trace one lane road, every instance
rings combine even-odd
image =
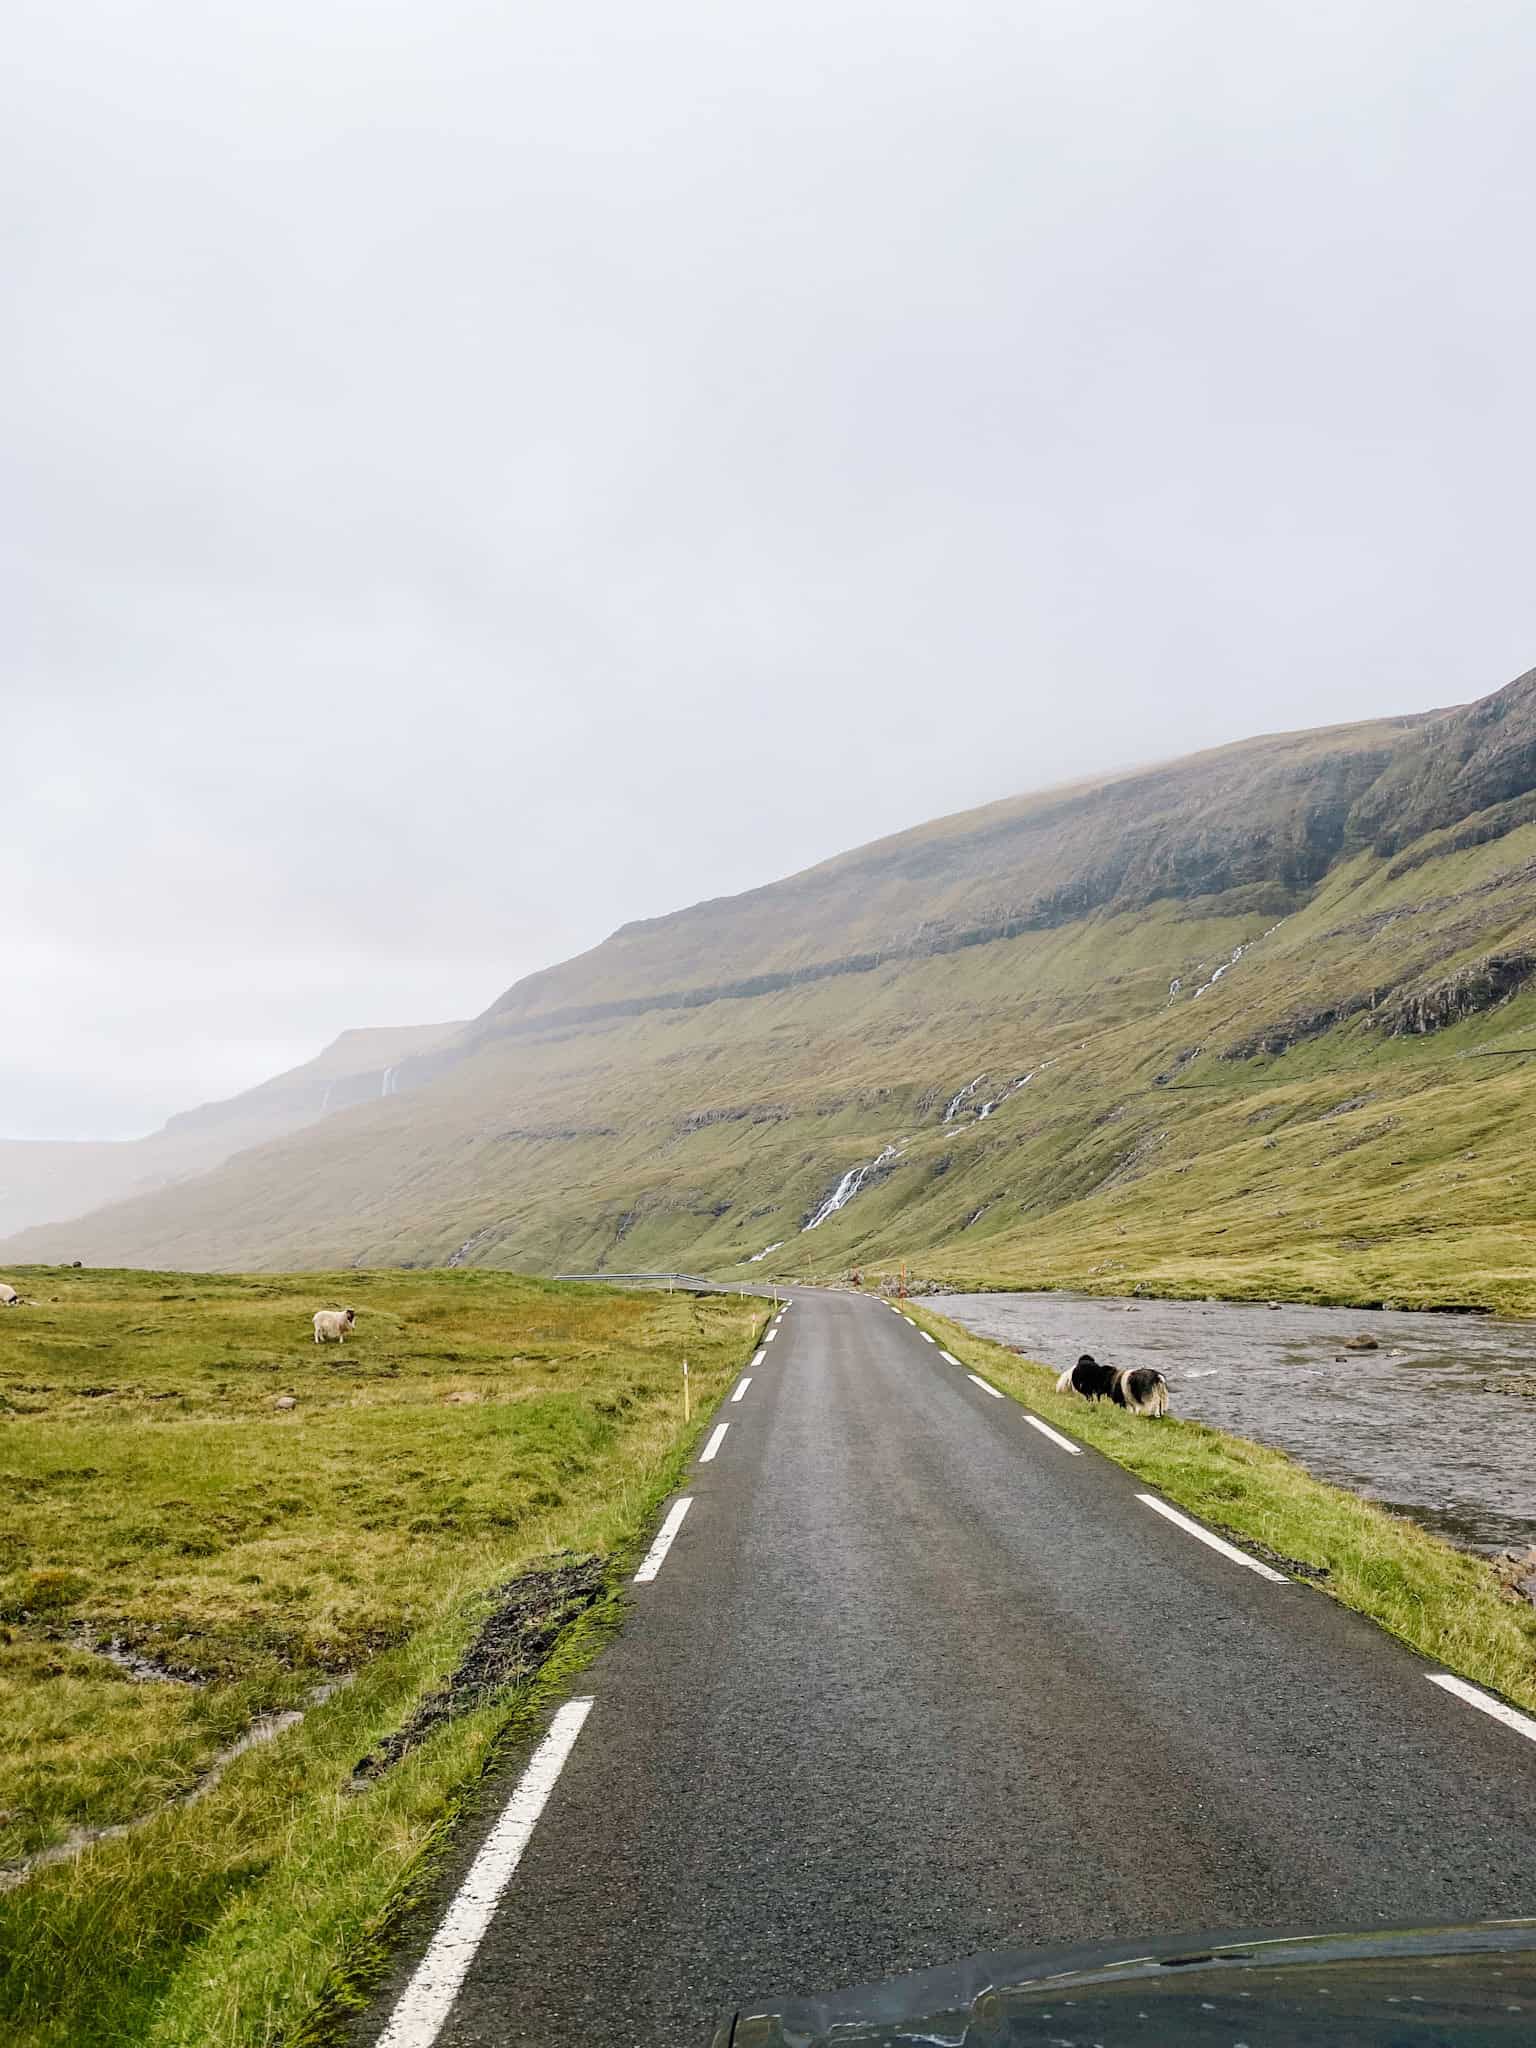
[[[1259,1576],[1148,1509],[1132,1476],[1090,1451],[1073,1456],[898,1316],[857,1297],[803,1294],[757,1361],[744,1397],[719,1410],[729,1429],[684,1485],[690,1504],[652,1581],[633,1588],[631,1619],[578,1684],[593,1703],[446,2015],[397,2048],[557,2048],[593,2041],[656,2048],[705,2044],[720,2013],[758,1993],[809,1994],[1005,1947],[1237,1926],[1336,1927],[1516,1915],[1536,1911],[1536,1745],[1429,1683],[1424,1661],[1309,1587]],[[469,1841],[360,2038],[377,2041],[476,1845]]]

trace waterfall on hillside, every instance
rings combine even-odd
[[[1009,1083],[996,1098],[981,1105],[977,1112],[977,1122],[983,1121],[1040,1073],[1053,1063],[1047,1060],[1037,1068],[1029,1070]]]
[[[831,1195],[827,1197],[810,1221],[802,1229],[809,1230],[816,1228],[847,1205],[865,1184],[868,1178],[878,1167],[897,1154],[898,1146],[891,1143],[875,1159],[846,1172]]]
[[[1209,979],[1197,987],[1193,992],[1192,1000],[1199,997],[1212,987],[1235,965],[1240,961],[1248,947],[1240,945],[1231,954],[1230,959],[1218,966]]]
[[[1239,945],[1232,953],[1229,959],[1216,968],[1210,979],[1193,990],[1192,1001],[1212,987],[1256,946],[1268,938],[1285,920],[1281,919],[1253,940]],[[1170,990],[1170,997],[1177,992],[1180,985],[1176,980]]]
[[[946,1125],[952,1121],[966,1100],[980,1084],[985,1075],[979,1075],[952,1097],[947,1107],[942,1121]]]

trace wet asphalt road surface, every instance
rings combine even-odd
[[[1536,1745],[1428,1682],[1429,1664],[1306,1585],[1264,1580],[1146,1508],[1130,1475],[1090,1451],[1070,1456],[878,1302],[807,1293],[790,1310],[742,1400],[719,1410],[729,1429],[714,1459],[687,1474],[692,1506],[655,1581],[633,1589],[628,1625],[572,1688],[594,1703],[439,2035],[446,2048],[704,2048],[721,2013],[757,1994],[810,1994],[952,1960],[982,1949],[1208,1929],[1438,1922],[1536,1912]],[[523,1765],[513,1759],[421,1914],[359,2039],[375,2039]]]

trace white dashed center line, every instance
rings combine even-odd
[[[738,1402],[742,1399],[751,1383],[751,1375],[744,1376],[730,1398],[733,1403]]]
[[[711,1462],[717,1454],[727,1433],[729,1425],[721,1422],[713,1431],[699,1459],[699,1463]]]
[[[684,1496],[677,1501],[669,1512],[648,1553],[634,1576],[634,1583],[649,1583],[655,1579],[692,1504],[692,1497]]]
[[[1536,1741],[1536,1721],[1503,1703],[1465,1681],[1449,1674],[1429,1674],[1431,1682],[1506,1725],[1529,1740]]]
[[[445,2022],[482,1939],[593,1704],[591,1696],[569,1700],[559,1709],[439,1926],[423,1958],[399,2000],[377,2048],[430,2048]]]
[[[968,1376],[972,1382],[993,1398],[1004,1399],[1003,1395],[996,1389],[979,1376],[969,1372]]]
[[[940,1355],[946,1362],[958,1367],[961,1362],[946,1350],[941,1349]]]
[[[1284,1584],[1289,1583],[1285,1574],[1252,1557],[1150,1494],[1136,1495],[1138,1500],[1158,1514],[1222,1555],[1273,1582]]]
[[[1040,1418],[1026,1413],[1025,1419],[1030,1425],[1064,1450],[1073,1455],[1082,1455],[1081,1447],[1055,1430]]]
[[[751,1361],[752,1368],[756,1368],[762,1364],[766,1355],[765,1351],[765,1347],[760,1347]]]
[[[937,1341],[926,1331],[920,1331],[919,1333],[925,1341],[933,1344]]]
[[[778,1333],[776,1326],[767,1332],[765,1338],[765,1344],[774,1342]]]

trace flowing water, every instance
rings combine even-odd
[[[1536,1544],[1536,1324],[1470,1316],[1207,1302],[1132,1300],[1043,1292],[946,1296],[933,1304],[962,1324],[1060,1370],[1086,1351],[1113,1366],[1154,1365],[1168,1378],[1173,1412],[1284,1449],[1317,1476],[1359,1492],[1461,1544],[1487,1550]],[[1367,1334],[1378,1340],[1375,1351],[1346,1352],[1343,1339]]]

